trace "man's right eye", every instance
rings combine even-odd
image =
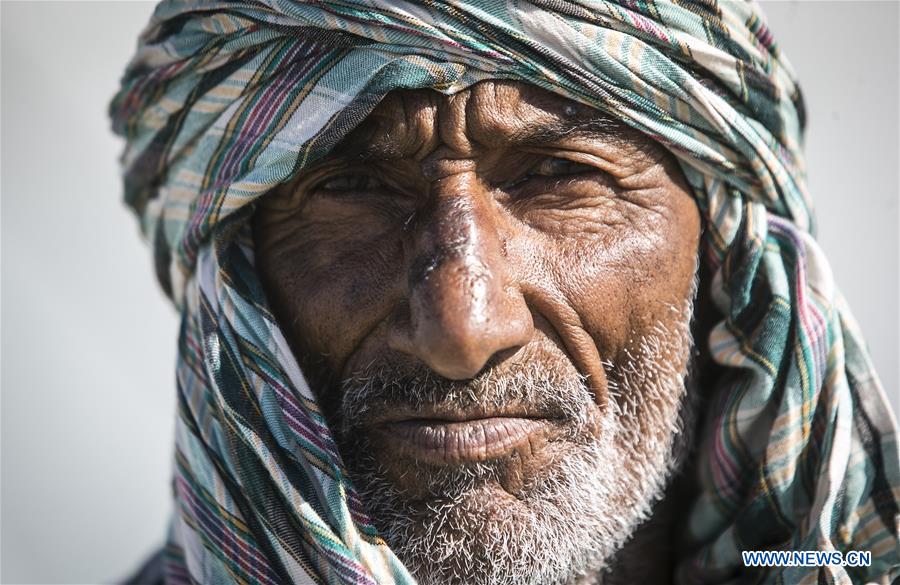
[[[370,190],[378,188],[382,186],[381,181],[370,175],[358,173],[354,174],[345,174],[338,176],[332,177],[321,182],[317,185],[317,189],[333,191],[351,191]]]

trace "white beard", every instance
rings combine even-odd
[[[420,386],[403,392],[424,402],[502,400],[505,395],[545,397],[558,408],[563,408],[573,430],[548,448],[556,448],[551,463],[525,481],[514,496],[503,490],[499,479],[502,462],[487,462],[454,467],[436,467],[415,464],[408,470],[426,484],[427,498],[413,502],[396,488],[369,453],[366,439],[351,440],[349,463],[358,490],[383,537],[422,585],[452,584],[479,585],[562,585],[602,571],[642,522],[647,519],[689,444],[682,431],[689,412],[685,383],[691,349],[690,326],[692,303],[680,309],[675,327],[657,326],[655,334],[644,338],[628,362],[617,367],[605,362],[610,400],[600,412],[599,436],[583,431],[590,412],[597,409],[585,381],[573,371],[562,376],[534,366],[514,376],[489,378],[475,385],[453,385],[452,390],[434,393],[427,379]],[[390,394],[390,377],[357,378],[345,384],[342,437],[354,436],[351,420],[366,410],[365,398],[377,393]]]

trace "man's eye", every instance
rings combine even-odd
[[[543,176],[547,177],[571,175],[594,170],[594,167],[567,159],[552,157],[545,158],[528,173],[529,176]]]
[[[361,174],[347,174],[336,176],[319,183],[316,188],[332,191],[348,191],[369,190],[378,188],[382,186],[381,181],[371,175]]]
[[[586,164],[580,163],[568,159],[553,157],[546,157],[532,167],[524,174],[517,179],[506,185],[506,189],[518,186],[533,178],[543,178],[564,177],[597,170],[596,168]]]

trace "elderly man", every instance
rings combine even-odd
[[[299,2],[205,3],[183,0],[160,4],[112,107],[116,129],[127,137],[125,191],[153,245],[161,283],[182,311],[174,491],[177,510],[163,561],[165,582],[547,584],[592,583],[841,583],[883,581],[900,576],[897,533],[900,476],[895,425],[848,310],[834,287],[826,260],[812,238],[800,147],[804,122],[801,93],[754,5],[741,3],[623,2]],[[788,558],[757,567],[742,551],[816,551],[841,555],[805,564]]]

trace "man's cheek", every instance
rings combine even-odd
[[[566,303],[577,313],[583,327],[594,341],[601,357],[605,359],[621,350],[631,334],[630,321],[632,313],[644,303],[646,278],[636,270],[627,253],[617,254],[607,245],[596,245],[574,250],[566,250],[559,255],[565,260],[555,272],[558,276],[557,286]]]
[[[399,299],[396,285],[399,267],[382,255],[359,252],[352,261],[346,261],[306,272],[304,280],[294,282],[295,316],[292,327],[295,336],[301,340],[304,346],[324,355],[335,370],[339,370],[349,355],[374,328],[388,317]]]

